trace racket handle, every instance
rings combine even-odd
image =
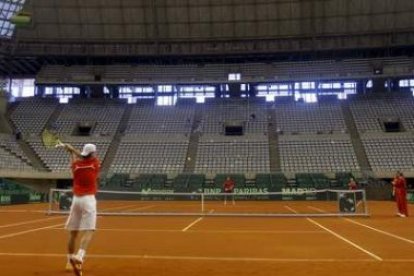
[[[55,147],[58,148],[59,148],[63,147],[63,149],[66,145],[60,141],[59,140]]]

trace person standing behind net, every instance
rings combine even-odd
[[[227,194],[231,194],[232,202],[233,205],[235,205],[234,194],[233,196],[235,186],[235,182],[232,178],[228,176],[224,182],[223,184],[224,194],[225,192],[224,199],[224,203],[226,206],[227,202]]]
[[[96,219],[97,215],[95,195],[97,191],[97,180],[100,170],[100,162],[96,156],[96,146],[93,144],[85,144],[81,152],[68,144],[63,144],[64,148],[71,154],[71,168],[73,176],[73,198],[69,216],[67,220],[65,228],[69,231],[69,238],[67,247],[68,253],[68,262],[66,266],[67,269],[72,269],[77,276],[82,276],[82,267],[87,249],[93,236],[96,226]],[[75,248],[78,236],[80,236],[80,244],[77,252],[75,255]]]
[[[351,177],[348,183],[348,189],[352,191],[354,191],[358,189],[358,185],[354,178],[352,177]],[[352,195],[353,202],[354,200],[356,204],[356,206],[358,206],[362,203],[361,199],[361,195],[354,192],[354,193],[350,194]]]
[[[401,217],[408,217],[407,195],[407,185],[406,180],[402,173],[401,172],[397,172],[392,182],[393,188],[393,194],[395,197],[396,202],[398,211],[397,215]]]
[[[355,179],[351,177],[348,183],[348,186],[349,190],[357,190],[357,184],[355,180],[353,180]]]

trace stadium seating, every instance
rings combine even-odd
[[[288,134],[295,133],[340,133],[345,132],[346,128],[344,119],[341,108],[339,103],[292,103],[290,104],[281,104],[275,105],[276,125],[279,132]]]
[[[224,133],[224,123],[230,121],[236,121],[244,123],[245,133],[267,133],[267,122],[266,103],[262,101],[258,100],[234,99],[229,99],[208,99],[205,104],[202,105],[203,112],[201,126],[201,131],[204,133]]]
[[[152,83],[158,83],[195,82],[223,82],[228,81],[228,74],[234,72],[240,73],[244,81],[261,81],[288,80],[304,80],[348,78],[359,78],[364,77],[368,79],[373,76],[372,63],[382,64],[383,73],[393,75],[407,75],[411,73],[412,67],[412,59],[405,57],[396,57],[392,58],[377,58],[309,61],[292,61],[268,63],[259,63],[247,62],[239,64],[220,64],[216,63],[196,64],[158,65],[126,65],[118,64],[110,65],[76,66],[50,65],[44,65],[36,77],[36,82],[44,84],[90,82],[94,81],[94,77],[98,71],[103,81],[110,82],[131,82],[147,84]]]
[[[27,163],[30,164],[30,162],[27,157],[18,144],[14,136],[9,134],[4,134],[0,133],[0,148],[2,148],[21,159]]]
[[[130,135],[123,138],[118,148],[111,167],[111,171],[115,172],[130,173],[179,173],[183,171],[185,163],[188,146],[188,138],[183,135],[170,136],[166,135],[151,134],[147,135]]]
[[[50,117],[58,106],[58,99],[54,98],[29,98],[20,100],[16,108],[15,108],[10,116],[11,120],[16,127],[18,132],[25,134],[38,134],[42,132],[48,121]]]
[[[349,136],[345,134],[338,134],[336,135],[289,135],[291,136],[283,135],[279,137],[279,145],[282,171],[287,172],[329,172],[352,171],[360,170]]]
[[[132,110],[126,131],[127,134],[146,133],[162,133],[181,134],[189,133],[191,130],[194,113],[194,106],[186,105],[179,105],[173,107],[169,106],[138,105],[132,109]]]
[[[414,97],[389,96],[391,95],[379,97],[378,95],[373,95],[365,97],[361,96],[356,97],[352,100],[350,105],[354,120],[358,130],[363,133],[366,132],[382,132],[383,128],[381,124],[382,120],[389,118],[400,120],[403,128],[411,130],[414,129]]]
[[[12,152],[8,151],[2,147],[0,147],[0,168],[3,169],[7,169],[28,170],[33,170],[32,166],[28,164],[29,163],[23,161],[23,159],[19,158],[11,153]]]
[[[373,171],[387,171],[408,170],[412,169],[414,162],[414,136],[410,133],[367,133],[362,136],[362,141],[370,163],[371,167]]]
[[[350,137],[347,133],[345,122],[340,103],[333,101],[321,101],[316,104],[301,103],[279,100],[272,106],[268,106],[263,99],[228,98],[220,99],[208,99],[205,104],[200,105],[185,99],[178,101],[177,106],[156,106],[154,99],[138,101],[125,116],[125,102],[118,100],[96,99],[73,99],[68,105],[59,105],[56,99],[33,98],[20,101],[10,113],[10,117],[18,131],[22,131],[26,140],[49,170],[61,172],[68,170],[68,156],[63,150],[48,150],[43,147],[39,135],[46,125],[57,129],[65,142],[69,142],[80,148],[86,141],[98,144],[99,158],[104,159],[122,118],[126,118],[124,131],[117,138],[120,142],[114,154],[113,162],[108,165],[110,173],[140,174],[151,173],[180,174],[185,170],[191,137],[198,133],[194,149],[194,173],[206,174],[229,173],[270,173],[270,159],[268,128],[270,123],[275,125],[281,171],[291,175],[295,173],[342,172],[352,172],[360,170]],[[414,127],[414,100],[407,96],[379,94],[376,98],[369,96],[357,96],[350,100],[350,109],[371,167],[374,172],[402,170],[410,170],[414,161],[412,149],[414,142],[411,131]],[[0,138],[0,147],[2,151],[2,168],[33,169],[25,154],[20,148],[14,137],[4,133]],[[406,132],[398,133],[384,133],[379,120],[385,117],[399,118]],[[244,136],[225,136],[223,127],[225,122],[241,122],[245,130]],[[94,127],[90,136],[82,137],[71,135],[78,122],[94,122]],[[59,114],[57,118],[50,118],[53,113]]]
[[[195,172],[199,173],[218,172],[240,173],[257,172],[269,172],[270,168],[269,153],[267,137],[262,134],[253,134],[240,137],[233,136],[213,135],[203,135],[199,142],[197,154],[197,158],[195,168]]]
[[[123,101],[118,101],[106,99],[73,99],[69,104],[64,105],[59,116],[53,124],[53,127],[61,134],[72,135],[79,123],[89,123],[92,125],[91,134],[95,136],[109,136],[115,134],[124,111],[125,107]]]

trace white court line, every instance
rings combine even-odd
[[[338,259],[332,258],[314,258],[316,259],[308,258],[271,258],[249,257],[231,257],[209,256],[185,256],[151,255],[127,255],[93,254],[89,254],[87,258],[110,259],[137,259],[160,260],[174,260],[197,261],[216,261],[239,262],[338,262],[342,263],[347,262],[353,262],[357,263],[364,262],[377,262],[372,259],[350,259],[342,258]],[[53,257],[64,258],[67,254],[45,253],[5,253],[0,252],[0,256],[15,257],[46,257],[48,258]],[[387,261],[410,262],[414,262],[414,259],[391,259]]]
[[[1,235],[0,238],[1,239],[9,238],[18,236],[29,233],[36,232],[41,230],[54,228],[57,227],[64,225],[65,224],[59,223],[61,224],[57,224],[49,226],[37,228],[32,229],[18,232],[10,233],[12,234]]]
[[[0,213],[46,213],[46,210],[37,210],[21,209],[8,209],[6,210],[0,210]]]
[[[191,223],[189,225],[182,229],[182,232],[185,232],[197,223],[203,219],[203,217],[200,217],[198,218]]]
[[[326,227],[320,224],[314,220],[310,218],[306,218],[308,221],[324,230],[328,232],[339,239],[345,242],[359,250],[370,256],[375,259],[379,261],[383,261],[383,259],[375,254],[365,249],[353,242],[347,239],[341,235]],[[292,208],[288,206],[284,206],[288,209],[296,213],[298,212]]]
[[[310,206],[306,206],[310,209],[312,209],[317,211],[321,213],[325,213],[325,211],[316,207]]]
[[[298,214],[298,212],[292,208],[286,205],[283,207],[285,208],[292,212],[296,214]]]
[[[138,205],[136,204],[129,204],[131,205],[126,205],[113,207],[109,208],[103,208],[102,211],[113,210],[123,209],[131,207],[134,207]]]
[[[183,232],[185,232],[197,223],[203,219],[203,217],[200,217],[191,223],[186,227],[181,230]],[[209,212],[209,214],[212,214],[214,211],[214,209],[211,209]]]
[[[24,225],[29,224],[40,222],[44,222],[46,221],[60,219],[60,217],[54,217],[52,218],[48,218],[32,220],[23,222],[8,224],[4,225],[0,225],[0,228],[6,228],[11,227]]]
[[[132,209],[128,209],[128,212],[132,211],[136,211],[149,209],[158,206],[156,205],[150,205],[148,206],[144,206]]]
[[[379,261],[382,261],[383,259],[375,254],[365,249],[353,242],[349,240],[337,233],[332,230],[329,229],[310,218],[306,218],[307,220],[325,230],[333,235],[338,238],[342,240],[356,248],[365,253],[369,255],[375,259]]]
[[[414,241],[397,235],[380,229],[364,224],[351,219],[346,218],[342,218],[345,220],[349,222],[366,228],[382,234],[399,240],[412,244],[414,244]],[[308,208],[313,209],[320,212],[326,212],[323,210],[315,207],[309,206],[308,207]]]
[[[326,231],[319,230],[315,231],[307,231],[297,230],[299,231],[277,230],[274,231],[270,230],[194,230],[191,232],[198,233],[227,233],[232,234],[236,233],[243,234],[326,234]],[[124,232],[182,232],[182,230],[166,229],[139,229],[117,228],[97,228],[97,231]],[[53,230],[62,230],[65,228],[60,227],[50,228]]]
[[[381,230],[367,225],[353,220],[349,219],[346,218],[345,220],[352,223],[369,229],[393,238],[404,241],[411,244],[414,244],[414,241],[397,235]]]

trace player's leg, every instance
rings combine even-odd
[[[76,241],[78,235],[78,231],[70,231],[69,234],[69,238],[67,246],[67,259],[66,270],[72,270],[72,267],[70,263],[70,260],[73,254],[75,253]]]
[[[397,194],[396,192],[396,198],[398,213],[397,215],[401,217],[405,217],[404,211],[404,207],[403,204],[404,206],[402,195],[399,191]]]
[[[94,234],[94,230],[85,230],[87,231],[83,231],[78,252],[75,257],[81,263],[83,263],[84,258],[86,254],[86,252],[89,246]]]
[[[403,216],[407,217],[408,215],[408,207],[407,203],[406,194],[404,193],[401,194],[400,203],[400,210],[402,211],[400,211]]]
[[[69,216],[66,222],[65,227],[69,232],[69,236],[67,244],[67,257],[66,270],[72,270],[72,267],[70,263],[70,260],[76,249],[76,242],[78,235],[78,230],[81,218],[81,214],[79,209],[78,206],[78,201],[76,197],[74,197],[71,205],[70,210]]]
[[[78,252],[73,258],[77,263],[83,263],[84,258],[87,250],[94,234],[96,227],[96,199],[92,196],[84,197],[82,218],[80,226],[80,229],[82,229],[82,235]]]

